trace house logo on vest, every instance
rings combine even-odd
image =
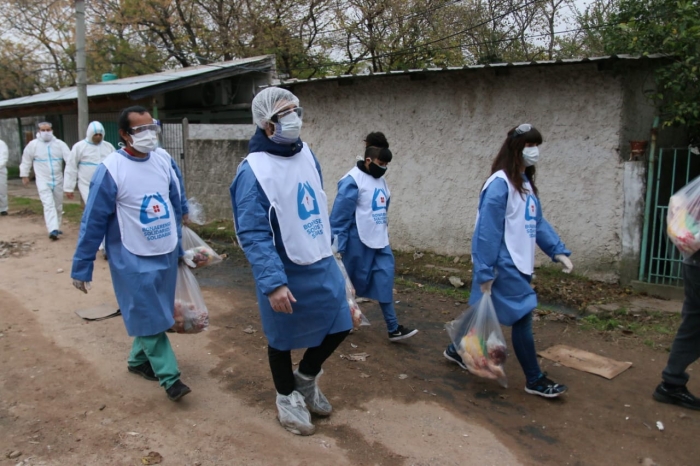
[[[298,213],[301,220],[306,220],[313,215],[319,215],[320,211],[314,190],[313,189],[308,182],[298,184],[298,193],[297,197],[298,203]]]
[[[379,188],[375,188],[372,201],[372,217],[374,222],[378,225],[383,225],[387,224],[387,201],[388,201],[386,193],[383,189]]]
[[[160,193],[144,195],[140,211],[140,220],[143,225],[147,225],[160,220],[170,219],[170,213],[169,208],[163,197]],[[142,227],[142,232],[148,241],[152,241],[170,236],[172,234],[171,229],[171,222],[167,222],[156,225]]]
[[[308,182],[298,184],[298,192],[297,196],[298,206],[298,214],[300,219],[304,221],[309,219],[312,215],[320,215],[320,209],[313,189]],[[321,218],[317,218],[303,225],[306,232],[313,238],[323,235],[323,223]]]
[[[534,196],[529,194],[526,199],[525,212],[525,218],[526,222],[525,227],[527,233],[530,238],[536,238],[536,228],[537,206],[537,202]]]

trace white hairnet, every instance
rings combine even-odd
[[[105,131],[105,130],[102,124],[98,121],[94,121],[89,124],[86,134],[86,139],[90,141],[91,141],[93,136],[96,134],[102,134],[104,137]]]
[[[259,128],[264,129],[265,125],[269,122],[271,117],[277,113],[283,108],[292,104],[299,105],[299,100],[294,94],[287,90],[277,87],[270,87],[264,89],[254,97],[252,104],[252,110],[254,122]]]

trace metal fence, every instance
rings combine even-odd
[[[653,170],[653,185],[647,188],[652,190],[652,200],[648,218],[644,219],[649,232],[642,245],[640,267],[640,279],[649,283],[676,286],[682,286],[682,256],[668,238],[666,234],[668,203],[671,196],[690,181],[700,175],[700,156],[694,154],[687,148],[681,149],[659,149],[658,158],[654,165],[653,158],[650,158],[649,170]]]
[[[162,147],[166,150],[177,163],[184,175],[183,164],[183,156],[184,156],[182,123],[163,123],[162,126],[161,143]]]

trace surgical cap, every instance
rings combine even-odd
[[[102,124],[98,121],[94,121],[89,124],[86,134],[86,139],[90,141],[91,141],[93,136],[96,134],[100,134],[104,135],[105,134],[105,130]]]
[[[270,87],[264,89],[254,97],[252,104],[252,110],[254,122],[259,128],[264,129],[266,125],[274,115],[284,108],[292,104],[298,106],[299,102],[298,98],[288,90],[277,87]]]

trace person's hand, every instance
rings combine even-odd
[[[184,214],[182,217],[182,224],[184,225],[188,225],[190,222],[189,218],[189,214]]]
[[[68,199],[73,200],[74,198],[75,197],[73,192],[66,192],[65,194]]]
[[[192,251],[188,250],[184,254],[181,258],[184,263],[189,267],[192,268],[196,268],[197,266],[194,260],[195,255]]]
[[[277,312],[287,313],[291,314],[293,312],[292,307],[292,303],[296,303],[296,300],[286,285],[283,285],[274,290],[274,291],[267,296],[269,300],[273,310]]]
[[[559,254],[555,256],[555,260],[563,265],[563,272],[568,274],[569,273],[573,270],[573,265],[571,261],[566,255],[562,254]]]
[[[491,294],[492,285],[494,280],[490,280],[486,282],[485,282],[480,285],[481,292],[484,294]]]
[[[22,182],[25,187],[29,185],[29,177],[22,177]]]
[[[78,280],[73,280],[73,286],[80,291],[81,291],[86,294],[87,294],[89,289],[91,289],[91,283]]]

